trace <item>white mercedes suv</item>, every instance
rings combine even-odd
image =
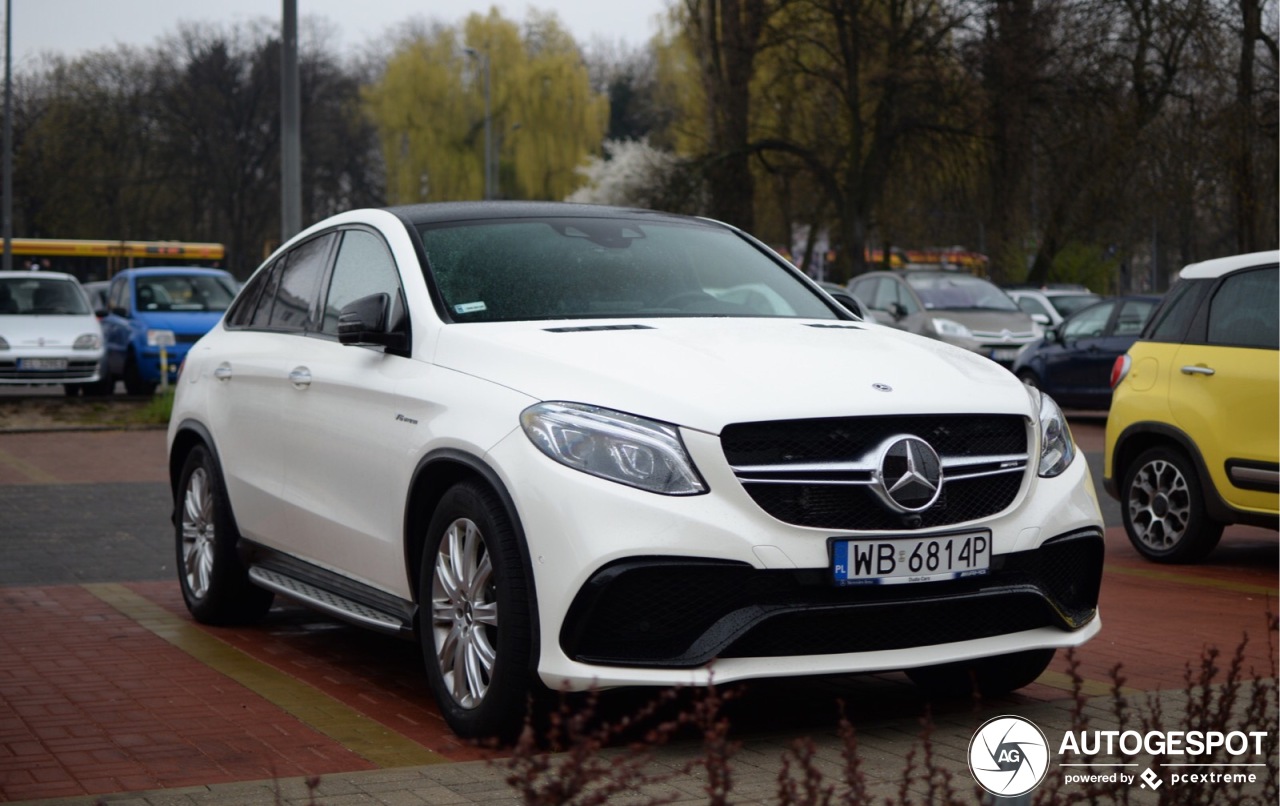
[[[189,611],[202,623],[234,624],[264,617],[277,593],[358,624],[420,641],[432,691],[447,722],[461,736],[502,735],[519,725],[528,695],[540,688],[720,683],[751,678],[903,669],[920,683],[944,691],[996,693],[1024,686],[1043,672],[1057,648],[1079,646],[1097,633],[1104,528],[1088,471],[1057,405],[986,357],[857,319],[791,266],[745,233],[716,222],[646,211],[546,203],[457,203],[353,211],[322,221],[286,243],[253,275],[220,324],[191,349],[181,373],[168,434],[179,579]]]

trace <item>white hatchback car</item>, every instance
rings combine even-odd
[[[322,221],[286,243],[252,277],[221,323],[191,349],[179,381],[168,435],[180,584],[189,610],[201,622],[227,624],[261,618],[276,592],[355,623],[420,640],[432,689],[447,723],[462,736],[504,734],[518,725],[529,693],[539,687],[695,684],[752,678],[902,669],[940,690],[998,692],[1026,685],[1045,669],[1057,648],[1079,646],[1097,633],[1103,526],[1088,469],[1056,404],[990,361],[960,348],[857,320],[766,247],[736,229],[715,222],[645,211],[545,203],[462,203],[354,211]]]
[[[82,288],[74,276],[55,272],[10,271],[0,273],[0,385],[64,385],[69,394],[88,388],[98,391],[103,354],[103,343],[101,327]]]

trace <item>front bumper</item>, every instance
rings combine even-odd
[[[831,584],[829,570],[758,570],[742,564],[679,559],[641,558],[616,563],[597,572],[574,601],[559,638],[566,655],[585,663],[621,666],[693,668],[720,658],[757,658],[860,653],[952,643],[1044,628],[1074,631],[1086,625],[1096,614],[1104,551],[1102,532],[1089,530],[1049,541],[1038,549],[996,556],[986,576],[917,585],[838,587]]]
[[[993,548],[992,571],[982,578],[867,588],[838,588],[832,585],[828,539],[866,533],[789,525],[764,513],[736,478],[715,435],[686,431],[681,436],[710,489],[708,495],[664,497],[598,479],[551,462],[518,430],[493,448],[489,457],[511,493],[525,533],[536,597],[539,644],[538,672],[548,687],[577,689],[629,685],[692,685],[752,678],[895,670],[1034,649],[1079,646],[1101,629],[1096,607],[1102,560],[1102,521],[1083,454],[1059,477],[1044,480],[1029,469],[1013,502],[997,515],[964,524],[990,530]],[[879,537],[929,534],[927,530],[874,532]]]
[[[69,350],[32,352],[6,351],[0,354],[0,385],[26,385],[79,383],[93,383],[100,379],[103,351],[98,350]],[[64,363],[56,369],[27,366],[29,358],[42,362],[51,360]]]

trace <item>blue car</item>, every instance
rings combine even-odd
[[[123,380],[128,394],[145,395],[153,393],[165,374],[170,382],[176,379],[177,369],[190,346],[217,324],[236,294],[237,283],[231,274],[223,270],[176,266],[129,269],[120,272],[112,279],[107,298],[108,312],[102,323],[107,359],[107,371],[112,381]]]
[[[1040,340],[1029,345],[1020,352],[1011,369],[1024,383],[1042,389],[1063,407],[1083,409],[1109,409],[1111,397],[1110,376],[1116,358],[1125,353],[1137,338],[1159,300],[1159,296],[1135,295],[1109,298],[1075,312]]]

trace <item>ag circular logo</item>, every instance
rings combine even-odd
[[[990,794],[1001,797],[1015,797],[1031,791],[1042,782],[1048,770],[1050,753],[1047,739],[1038,726],[1022,717],[1007,715],[990,719],[976,731],[969,745],[968,762],[973,778]]]

